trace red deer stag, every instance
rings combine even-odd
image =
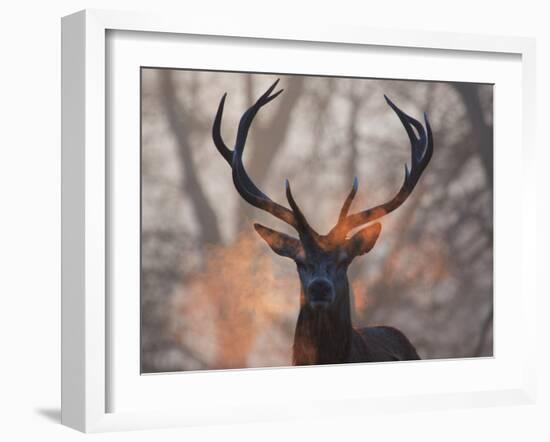
[[[269,213],[292,226],[298,232],[299,240],[256,223],[254,228],[276,254],[293,259],[296,263],[301,285],[300,310],[296,326],[293,348],[293,365],[327,364],[420,359],[415,348],[403,333],[393,327],[381,326],[354,329],[351,322],[350,289],[347,274],[348,267],[354,258],[367,253],[372,249],[381,231],[381,223],[376,223],[363,227],[351,236],[347,235],[353,230],[382,217],[400,207],[411,193],[429,162],[433,152],[432,132],[425,113],[425,126],[402,111],[385,95],[386,101],[398,116],[406,131],[411,143],[411,168],[405,167],[405,179],[398,193],[389,201],[373,208],[349,215],[348,211],[357,191],[358,183],[356,178],[339,214],[338,222],[327,235],[320,235],[311,227],[293,197],[288,179],[286,183],[286,196],[291,210],[273,201],[256,186],[245,170],[242,158],[249,128],[259,109],[276,98],[283,90],[273,93],[279,79],[241,116],[234,149],[230,150],[222,139],[220,129],[226,94],[221,99],[213,125],[213,140],[218,150],[231,167],[233,182],[239,194],[250,204]]]

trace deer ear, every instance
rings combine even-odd
[[[303,254],[303,249],[300,241],[297,239],[285,234],[268,228],[259,224],[254,224],[254,228],[258,233],[267,243],[276,254],[294,259]]]
[[[381,223],[375,223],[360,230],[356,233],[347,241],[345,246],[347,254],[351,258],[362,255],[370,251],[375,244],[381,231]]]

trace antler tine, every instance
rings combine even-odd
[[[227,91],[222,97],[220,101],[216,115],[214,121],[212,129],[212,135],[214,143],[220,153],[231,166],[233,154],[233,151],[226,146],[221,135],[221,124],[225,102],[227,95]]]
[[[298,230],[299,226],[293,213],[288,209],[274,202],[255,185],[245,170],[242,158],[249,128],[253,120],[259,109],[270,102],[278,96],[283,90],[271,95],[279,80],[277,79],[268,89],[242,116],[239,123],[234,150],[229,149],[225,144],[221,135],[221,123],[227,92],[221,99],[212,129],[213,140],[218,150],[232,168],[232,175],[234,184],[239,193],[249,204],[266,211],[289,224]]]
[[[420,122],[406,114],[393,103],[388,97],[384,95],[388,105],[392,108],[399,118],[407,133],[411,144],[411,169],[405,163],[405,176],[404,181],[399,191],[392,200],[385,203],[352,215],[342,217],[345,208],[349,210],[348,199],[344,205],[339,221],[329,234],[340,238],[345,235],[351,230],[362,225],[382,217],[391,212],[403,204],[411,193],[416,185],[426,167],[431,159],[433,152],[433,139],[431,127],[426,113],[424,113],[425,129]],[[417,138],[413,128],[419,133]],[[351,194],[355,195],[353,188]]]
[[[424,113],[424,118],[426,126],[426,131],[419,121],[409,116],[400,109],[385,95],[384,96],[387,102],[397,115],[405,128],[411,143],[411,173],[405,163],[405,181],[410,187],[411,192],[429,162],[433,153],[433,142],[430,124],[426,113]],[[417,138],[412,128],[413,126],[420,136]]]
[[[288,178],[285,182],[286,197],[289,203],[295,216],[297,222],[300,228],[299,232],[302,238],[312,238],[318,242],[319,238],[318,234],[309,224],[303,213],[296,202],[292,194]]]
[[[246,141],[248,131],[253,119],[260,108],[274,99],[284,90],[282,89],[272,96],[270,94],[279,82],[278,78],[267,91],[257,100],[255,104],[246,111],[241,118],[238,129],[236,147],[240,144],[244,144]],[[232,165],[233,157],[233,151],[226,146],[221,134],[221,124],[227,92],[222,97],[219,104],[214,121],[212,129],[212,135],[214,143],[218,150],[229,164]]]
[[[268,89],[243,115],[239,123],[235,146],[236,150],[240,148],[243,149],[248,135],[248,131],[254,118],[261,107],[266,105],[282,93],[284,89],[280,90],[274,94],[270,95],[279,82],[278,78]]]
[[[354,182],[353,180],[352,188],[345,201],[341,209],[338,220],[339,223],[343,221],[346,217],[348,213],[353,200],[357,192],[358,188],[358,181],[357,177],[354,177]]]

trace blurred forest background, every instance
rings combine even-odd
[[[225,141],[232,148],[241,114],[279,77],[284,94],[261,110],[252,125],[244,157],[245,165],[254,182],[274,200],[286,206],[284,179],[289,178],[293,192],[313,227],[324,234],[332,227],[355,175],[359,178],[359,189],[351,213],[390,200],[402,184],[405,162],[410,163],[410,144],[403,126],[383,98],[384,93],[408,114],[420,120],[427,111],[434,133],[435,146],[432,161],[406,204],[381,220],[384,229],[372,252],[355,260],[348,273],[353,290],[353,319],[355,326],[390,325],[402,330],[416,347],[422,359],[491,356],[493,351],[493,85],[210,72],[143,68],[142,73],[142,167],[141,372],[155,372],[290,365],[293,334],[299,308],[299,282],[293,261],[275,255],[252,228],[253,220],[294,235],[289,226],[242,201],[234,187],[230,169],[212,143],[211,128],[220,98],[228,91],[222,128]]]

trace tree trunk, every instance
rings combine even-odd
[[[165,111],[171,129],[177,142],[177,151],[183,178],[181,182],[182,192],[191,200],[199,233],[199,239],[202,244],[216,244],[221,242],[221,234],[218,225],[217,216],[210,203],[201,185],[194,163],[189,136],[192,129],[187,126],[186,109],[178,101],[171,70],[164,70],[159,72],[160,80],[160,87]]]

